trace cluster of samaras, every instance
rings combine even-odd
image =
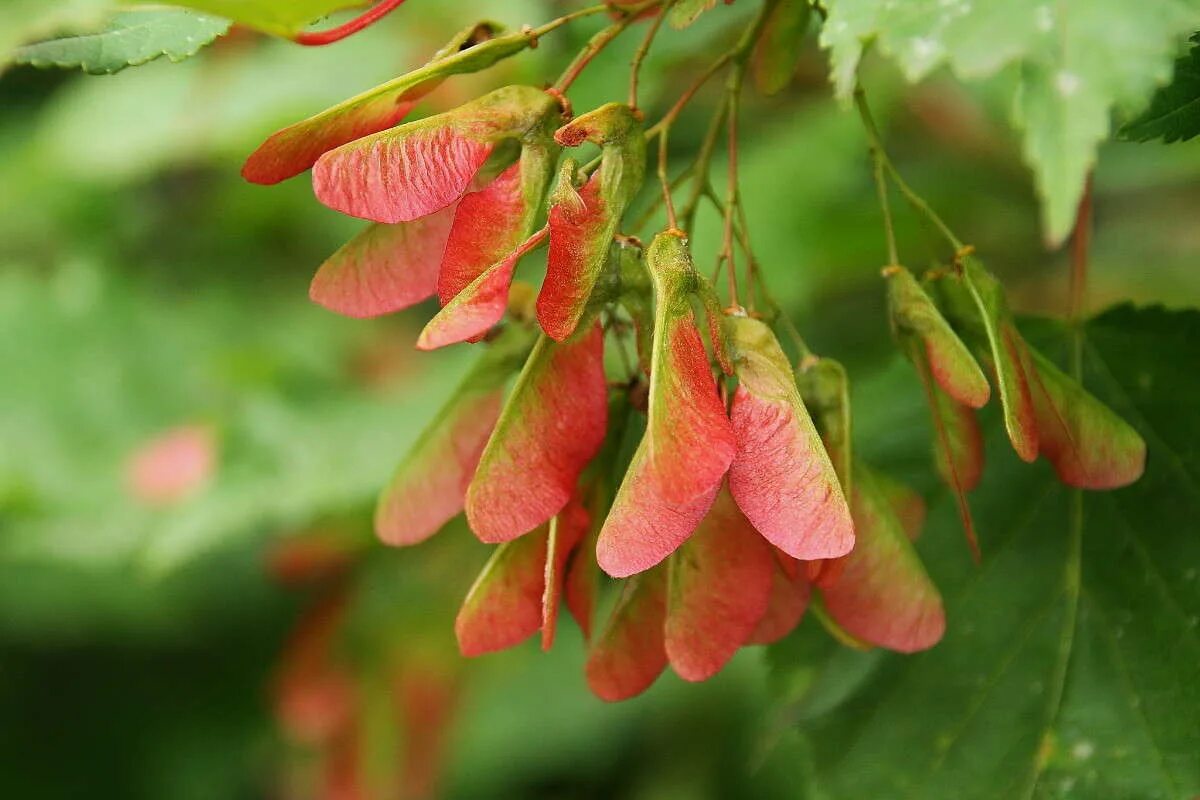
[[[392,312],[436,295],[443,307],[420,335],[418,348],[486,341],[486,353],[400,468],[379,502],[376,527],[384,541],[402,546],[423,541],[461,511],[481,541],[500,544],[469,593],[456,623],[460,648],[469,656],[514,645],[540,630],[545,647],[551,643],[561,598],[589,637],[588,684],[604,699],[620,699],[644,691],[669,663],[686,680],[710,678],[743,645],[773,641],[793,630],[811,600],[845,639],[907,652],[933,646],[945,630],[942,601],[911,546],[924,514],[919,496],[851,461],[844,373],[834,361],[808,358],[796,373],[768,325],[739,309],[722,311],[710,285],[695,272],[683,232],[666,230],[645,246],[619,233],[622,216],[642,185],[646,155],[641,116],[626,105],[609,104],[572,118],[558,94],[526,86],[504,87],[449,112],[394,127],[422,94],[444,75],[483,67],[529,44],[524,34],[497,36],[478,26],[465,32],[426,67],[274,135],[250,158],[243,173],[253,182],[272,183],[311,168],[316,196],[329,207],[374,223],[323,264],[311,286],[314,300],[342,314],[366,317]],[[989,385],[960,332],[995,375],[1013,442],[1023,459],[1045,454],[1069,483],[1092,487],[1119,485],[1137,476],[1145,452],[1133,431],[1024,343],[1008,315],[999,288],[968,256],[927,290],[900,267],[889,270],[896,335],[924,377],[939,435],[942,472],[960,495],[978,482],[982,443],[971,411],[988,401]],[[532,308],[527,291],[510,291],[517,262],[548,240],[547,273]],[[626,582],[603,630],[589,636],[600,571]],[[637,368],[621,372],[605,363],[605,346],[622,348],[629,329],[636,334]],[[562,152],[589,142],[599,146],[599,158],[584,168]],[[708,349],[696,323],[697,308],[707,317]],[[505,384],[520,370],[506,399]]]

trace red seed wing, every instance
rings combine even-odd
[[[470,187],[473,179],[500,140],[520,138],[545,122],[555,109],[555,101],[543,92],[528,86],[503,87],[451,111],[358,139],[324,154],[313,167],[313,189],[320,202],[343,213],[385,223],[408,221],[436,212],[460,199]]]
[[[466,511],[471,528],[483,542],[508,541],[541,524],[561,511],[575,491],[579,475],[603,444],[607,422],[607,385],[604,372],[602,328],[597,323],[592,330],[573,342],[559,344],[545,336],[540,339],[521,374],[485,450],[467,494]]]
[[[941,596],[929,577],[898,521],[868,475],[861,471],[856,473],[853,507],[857,536],[855,549],[841,560],[841,569],[832,585],[821,579],[820,584],[825,606],[832,619],[853,636],[870,643],[903,652],[911,652],[930,648],[939,641],[944,631],[945,621]]]
[[[487,440],[498,418],[503,398],[503,387],[508,377],[528,352],[530,333],[514,326],[489,345],[489,349],[463,381],[433,422],[416,442],[381,495],[375,511],[375,531],[386,544],[411,545],[426,539],[462,510],[466,490]]]
[[[440,303],[445,305],[489,267],[502,260],[528,236],[525,226],[526,209],[521,179],[521,165],[519,161],[503,172],[485,188],[465,195],[458,205],[449,234],[437,286]]]
[[[671,503],[685,504],[697,498],[711,495],[730,466],[736,449],[734,432],[719,395],[702,341],[689,307],[684,313],[659,319],[656,325],[652,362],[648,435],[651,456],[662,496]]]
[[[675,504],[665,498],[660,488],[658,476],[648,456],[648,434],[639,445],[600,532],[596,547],[597,564],[612,577],[627,577],[651,568],[667,557],[692,535],[715,499],[721,483],[716,483],[708,493],[683,504]]]
[[[416,348],[423,350],[430,350],[465,341],[478,341],[503,318],[508,306],[509,290],[516,267],[521,258],[537,247],[545,233],[545,228],[528,239],[515,250],[487,269],[459,293],[428,322],[418,338]]]
[[[550,242],[546,277],[537,301],[538,320],[547,334],[560,341],[570,336],[584,313],[588,299],[605,262],[618,222],[605,201],[601,186],[601,172],[595,172],[580,190],[578,196],[583,204],[578,208],[569,208],[566,204],[556,203],[549,211]]]
[[[766,539],[792,557],[806,560],[839,557],[854,546],[854,526],[834,468],[804,405],[786,356],[765,324],[749,317],[730,318],[735,365],[740,380],[730,411],[738,449],[729,473],[729,487],[740,508]]]
[[[471,588],[455,620],[455,631],[460,650],[466,657],[475,656],[503,649],[518,644],[536,632],[542,626],[542,607],[547,555],[547,530],[543,528],[496,548]]]
[[[664,646],[664,625],[666,609],[666,579],[661,569],[638,576],[626,583],[622,595],[605,626],[590,649],[585,669],[588,684],[592,691],[603,700],[616,701],[634,697],[649,688],[667,665],[667,658]]]
[[[703,681],[716,674],[749,638],[767,611],[776,564],[771,548],[756,532],[737,507],[728,492],[723,490],[693,536],[682,546],[669,563],[669,584],[665,630],[665,648],[670,662],[677,674],[689,681]]]
[[[422,121],[360,139],[326,153],[317,161],[313,169],[314,192],[321,202],[333,209],[349,215],[385,223],[410,221],[439,211],[462,197],[477,172],[492,152],[495,143],[466,137],[454,128],[433,126]]]
[[[430,297],[436,290],[439,270],[454,211],[450,208],[411,222],[388,225],[373,223],[341,248],[320,267],[310,286],[310,299],[329,309],[349,317],[368,318],[404,309]]]
[[[362,93],[307,119],[284,128],[271,135],[247,160],[241,171],[245,180],[260,184],[274,184],[307,170],[326,152],[347,143],[390,127],[401,121],[419,100],[435,88],[447,75],[481,69],[514,50],[513,46],[492,38],[496,30],[490,23],[482,23],[471,26],[457,33],[425,66]],[[486,40],[492,40],[484,47],[474,46]]]
[[[1053,465],[1060,479],[1068,485],[1095,490],[1113,489],[1135,482],[1144,472],[1146,449],[1144,440],[1133,428],[1039,353],[1031,351],[1033,395],[1041,452]]]

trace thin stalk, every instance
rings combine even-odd
[[[566,14],[530,30],[529,33],[536,38],[551,32],[573,21],[608,11],[610,7],[604,3],[593,5],[577,11]]]
[[[665,0],[659,12],[655,17],[635,53],[631,62],[630,81],[628,106],[636,110],[638,107],[638,85],[641,67],[655,39],[670,8],[677,0]]]
[[[595,34],[576,56],[552,87],[561,92],[565,92],[573,83],[586,66],[609,44],[628,28],[633,22],[637,20],[642,12],[660,3],[662,0],[650,0],[627,10],[621,18]],[[605,6],[600,10],[605,10],[609,6]]]
[[[294,35],[292,39],[295,43],[306,46],[322,46],[332,44],[348,37],[374,24],[404,3],[406,0],[383,0],[360,15],[339,26],[325,31],[303,32]]]
[[[901,193],[914,209],[928,220],[957,252],[963,250],[963,244],[948,226],[920,195],[916,193],[898,172],[883,146],[880,134],[869,109],[864,92],[860,86],[855,89],[854,100],[865,130],[872,152],[877,153],[882,168]]]
[[[694,163],[694,173],[695,177],[691,193],[683,208],[680,218],[681,227],[690,233],[693,228],[700,201],[710,187],[708,177],[712,157],[728,111],[728,102],[723,100],[712,118]]]

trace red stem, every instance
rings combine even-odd
[[[293,41],[304,46],[321,46],[335,43],[368,27],[378,21],[401,5],[406,0],[383,0],[357,17],[340,26],[324,31],[298,33],[293,37]]]

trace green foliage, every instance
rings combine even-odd
[[[1017,65],[1020,83],[1013,115],[1024,132],[1023,149],[1043,201],[1043,221],[1046,237],[1053,243],[1061,242],[1069,232],[1087,175],[1094,165],[1097,146],[1107,137],[1113,107],[1138,107],[1156,85],[1166,82],[1178,38],[1193,31],[1200,22],[1200,4],[1192,0],[1149,0],[1133,10],[1124,0],[1068,0],[1054,4],[1038,0],[1014,0],[1002,3],[926,0],[899,3],[888,0],[832,0],[820,41],[831,51],[834,86],[839,96],[847,99],[854,88],[858,66],[866,44],[874,40],[882,54],[896,61],[909,81],[917,81],[944,64],[966,79],[988,77],[1007,65]]]
[[[299,32],[315,20],[342,9],[363,4],[362,0],[174,0],[173,5],[183,6],[220,16],[274,35],[289,37]]]
[[[1193,37],[1194,43],[1186,56],[1176,60],[1173,81],[1155,94],[1148,108],[1140,115],[1126,124],[1120,131],[1121,136],[1126,139],[1143,142],[1160,139],[1165,143],[1188,140],[1200,134],[1200,38]]]
[[[15,62],[41,67],[80,68],[89,74],[113,74],[129,66],[136,66],[147,63],[165,55],[175,63],[196,54],[200,49],[228,31],[230,24],[227,20],[183,10],[152,10],[148,11],[131,11],[117,14],[102,32],[51,40],[19,48],[14,55]]]
[[[1088,323],[1083,353],[1085,384],[1133,423],[1150,444],[1149,468],[1140,483],[1119,492],[1085,494],[1062,487],[1047,469],[1031,469],[1007,453],[997,425],[990,426],[990,468],[973,500],[982,528],[983,565],[974,567],[964,554],[949,497],[936,505],[920,548],[946,599],[947,635],[935,649],[911,658],[840,650],[829,655],[809,637],[798,636],[774,653],[782,678],[803,686],[791,711],[813,751],[819,782],[830,797],[995,798],[1068,798],[1190,797],[1200,791],[1200,730],[1200,616],[1200,540],[1190,533],[1200,508],[1196,477],[1200,464],[1200,425],[1178,415],[1175,399],[1200,392],[1196,373],[1186,366],[1194,337],[1200,333],[1200,313],[1121,307]],[[1041,325],[1037,343],[1054,342],[1061,354],[1070,350],[1069,335]],[[872,431],[860,428],[867,444]]]

